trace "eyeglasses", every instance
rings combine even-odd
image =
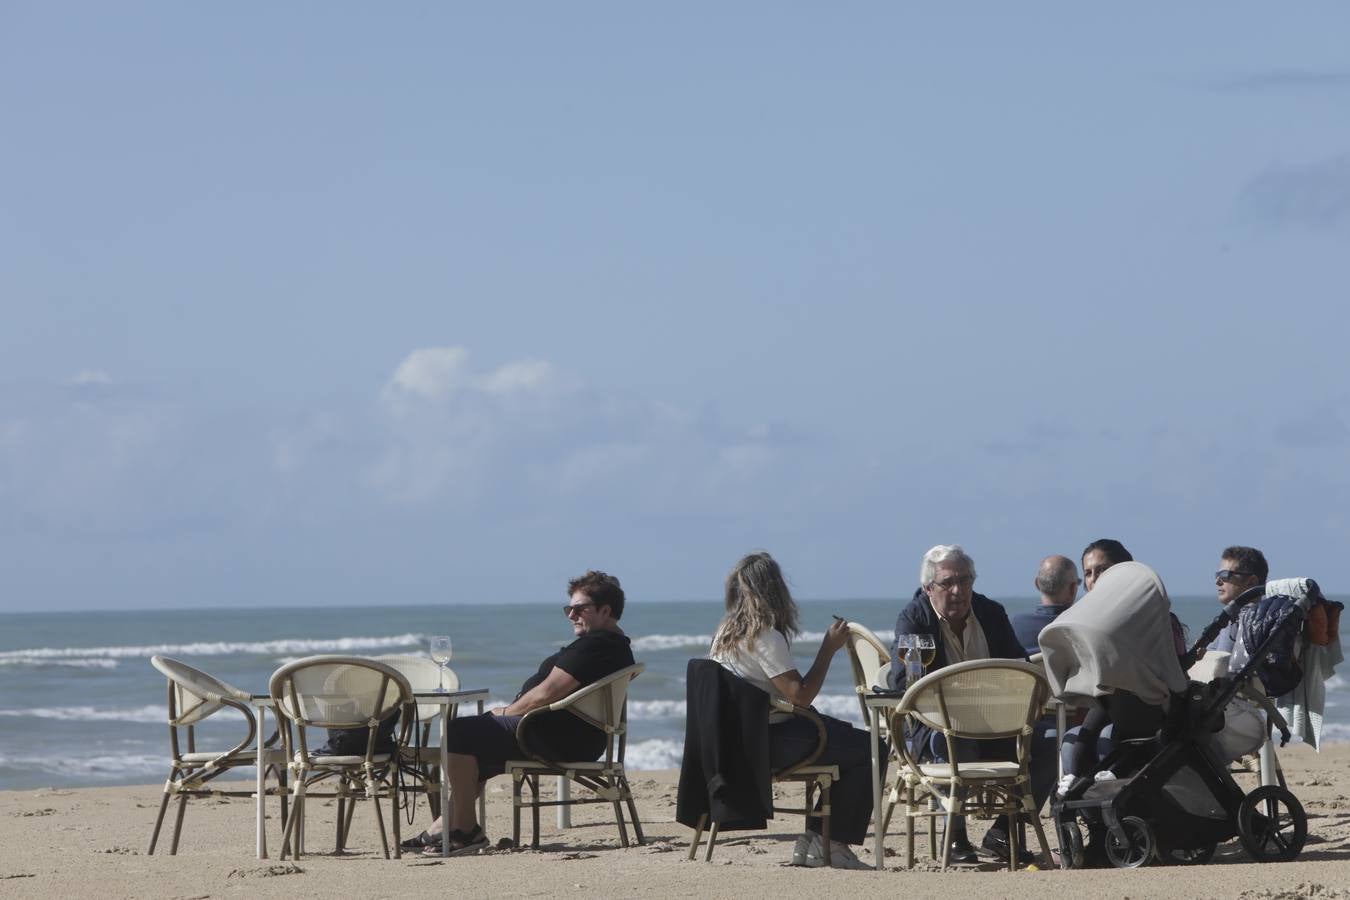
[[[1217,581],[1234,582],[1239,577],[1245,577],[1253,575],[1254,573],[1239,570],[1221,569],[1214,574]]]
[[[588,602],[577,604],[566,604],[562,606],[562,610],[565,616],[569,618],[580,615],[582,611],[588,608],[592,608],[596,605],[592,602]]]
[[[968,575],[960,577],[931,582],[930,586],[939,588],[946,592],[951,592],[958,589],[971,586],[975,580],[973,576]]]

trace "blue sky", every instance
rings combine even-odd
[[[1350,12],[1339,4],[1268,5],[896,4],[540,4],[501,9],[446,4],[233,6],[8,2],[0,16],[0,305],[0,610],[558,599],[566,578],[594,566],[619,574],[634,601],[718,597],[726,570],[749,549],[773,551],[802,597],[908,595],[927,546],[957,541],[976,557],[985,593],[1025,597],[1040,557],[1113,535],[1158,569],[1174,593],[1208,593],[1220,547],[1237,542],[1263,547],[1276,575],[1313,574],[1332,592],[1350,531],[1350,391],[1344,359],[1350,227]]]

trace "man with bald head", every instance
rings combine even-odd
[[[1081,581],[1074,561],[1062,555],[1051,555],[1042,560],[1034,581],[1041,598],[1041,605],[1032,611],[1019,613],[1011,617],[1011,621],[1018,640],[1029,656],[1039,652],[1038,635],[1042,629],[1070,607],[1074,601]]]

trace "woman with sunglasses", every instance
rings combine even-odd
[[[590,571],[568,584],[569,602],[562,608],[576,639],[542,661],[537,671],[524,682],[512,703],[482,715],[456,718],[448,741],[450,801],[449,815],[451,855],[475,853],[489,842],[476,818],[476,801],[484,781],[505,771],[506,760],[526,758],[516,736],[516,728],[526,712],[547,706],[589,684],[634,664],[629,640],[619,625],[626,600],[618,579],[601,571]],[[567,711],[545,712],[531,720],[531,747],[549,759],[596,760],[605,751],[606,734]],[[440,853],[442,821],[439,817],[427,830],[403,843],[403,849]]]

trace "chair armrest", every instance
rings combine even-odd
[[[639,663],[625,668],[581,688],[564,697],[545,706],[531,710],[523,715],[516,729],[516,738],[522,749],[533,759],[542,763],[548,762],[529,747],[527,736],[529,723],[538,715],[547,712],[567,711],[602,731],[610,731],[614,726],[576,708],[576,705],[622,679],[632,679],[645,670],[645,665]],[[614,710],[614,715],[620,715],[620,710]]]

